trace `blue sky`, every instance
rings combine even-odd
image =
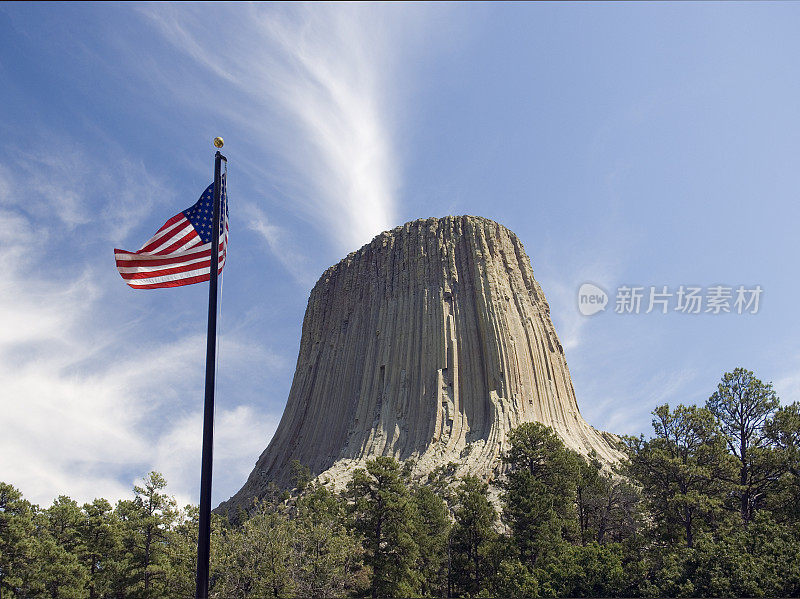
[[[0,133],[0,252],[7,270],[0,279],[0,476],[43,505],[62,492],[80,500],[127,497],[133,482],[153,468],[164,473],[179,501],[197,502],[207,288],[203,285],[150,292],[129,290],[114,269],[112,248],[136,249],[170,216],[194,203],[213,176],[213,136],[224,135],[229,159],[231,245],[224,279],[216,433],[214,502],[225,499],[240,487],[277,425],[290,387],[308,292],[323,270],[382,231],[416,218],[471,213],[495,219],[517,233],[527,248],[566,352],[583,416],[598,428],[629,434],[649,431],[650,411],[660,403],[704,403],[724,371],[743,365],[775,384],[784,403],[800,399],[800,327],[796,313],[800,168],[800,5],[793,3],[330,5],[5,3],[0,6]],[[741,285],[763,287],[758,314],[614,314],[614,296],[619,286]],[[612,297],[606,310],[588,318],[578,311],[577,290],[584,281],[599,284]]]

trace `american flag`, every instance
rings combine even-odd
[[[203,193],[197,203],[169,219],[137,252],[131,252],[118,249],[114,250],[117,268],[125,282],[134,289],[153,289],[188,285],[210,280],[210,273],[213,208],[213,182]],[[218,262],[220,274],[224,267],[228,242],[228,216],[225,178],[223,174],[222,181],[221,214]]]

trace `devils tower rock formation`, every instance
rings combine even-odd
[[[608,439],[581,418],[563,351],[552,324],[544,294],[534,278],[530,261],[516,235],[497,223],[481,217],[461,216],[416,220],[380,235],[327,270],[312,290],[305,315],[295,375],[283,417],[273,437],[242,489],[218,510],[245,508],[262,496],[270,480],[283,487],[291,486],[291,463],[295,459],[339,488],[348,481],[352,471],[370,458],[383,455],[415,460],[414,473],[422,474],[451,461],[459,463],[459,473],[471,472],[488,477],[496,474],[508,431],[526,421],[538,421],[554,427],[567,446],[587,455],[592,449],[608,464],[619,458]]]

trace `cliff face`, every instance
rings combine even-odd
[[[507,431],[526,421],[538,421],[553,427],[568,446],[584,454],[593,450],[607,463],[620,458],[605,436],[588,425],[580,415],[564,354],[549,315],[549,308],[521,243],[514,233],[495,222],[480,217],[460,216],[415,221],[384,233],[325,272],[311,292],[303,324],[301,344],[293,382],[281,423],[243,488],[218,510],[245,508],[263,494],[269,481],[291,487],[291,461],[297,460],[338,487],[346,483],[353,469],[371,457],[383,455],[416,460],[415,473],[422,474],[451,461],[459,462],[459,473],[471,472],[490,478],[498,474],[498,457],[505,448]]]

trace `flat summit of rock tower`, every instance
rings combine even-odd
[[[449,462],[457,462],[459,474],[470,472],[491,479],[500,473],[499,455],[505,450],[507,433],[523,422],[538,421],[553,427],[567,446],[585,455],[593,450],[608,464],[620,459],[609,435],[593,429],[580,415],[564,353],[550,318],[549,307],[520,240],[508,228],[485,218],[470,215],[416,220],[381,234],[325,271],[310,293],[293,383],[280,424],[242,489],[217,510],[246,509],[264,494],[270,481],[281,487],[292,487],[292,463],[295,459],[338,488],[345,484],[354,470],[375,455],[415,460],[414,473],[421,475]]]

